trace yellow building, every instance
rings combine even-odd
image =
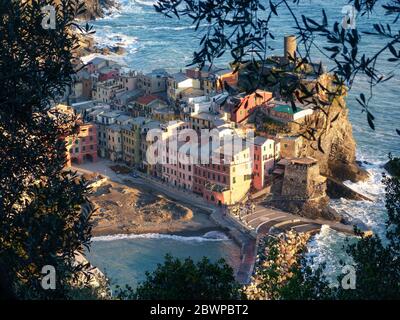
[[[135,135],[134,130],[133,130],[131,125],[126,125],[128,126],[123,126],[121,129],[122,138],[123,150],[123,158],[122,160],[130,166],[134,165],[135,149]]]
[[[243,201],[246,197],[250,190],[252,181],[252,157],[250,147],[244,147],[240,150],[236,151],[232,146],[225,146],[218,149],[214,152],[214,156],[219,157],[220,163],[200,164],[195,166],[194,171],[194,181],[193,188],[194,192],[201,194],[205,200],[220,205],[231,205]]]
[[[143,158],[141,146],[141,130],[143,126],[147,123],[151,121],[151,119],[143,117],[137,117],[132,120],[130,125],[121,127],[122,143],[122,149],[123,151],[122,158],[125,162],[131,166],[140,166]]]

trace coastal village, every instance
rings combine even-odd
[[[241,93],[240,73],[228,68],[212,66],[186,68],[176,73],[170,73],[163,69],[156,69],[149,73],[128,69],[110,57],[94,55],[80,69],[61,104],[54,107],[63,112],[78,115],[79,133],[67,138],[67,167],[84,165],[89,168],[99,162],[106,161],[114,163],[113,171],[137,179],[146,179],[151,186],[176,200],[184,219],[190,219],[192,212],[179,204],[189,203],[215,213],[214,220],[231,230],[231,234],[242,246],[242,269],[237,272],[243,283],[247,282],[253,270],[257,247],[256,240],[259,234],[267,234],[273,229],[312,233],[318,232],[325,223],[337,230],[351,233],[354,226],[329,207],[328,185],[337,181],[323,174],[327,172],[326,161],[308,152],[307,142],[303,136],[290,129],[292,125],[306,122],[319,117],[319,111],[310,104],[292,104],[279,96],[273,90],[259,89],[250,94]],[[290,65],[290,57],[296,56],[296,38],[288,35],[284,40],[283,56],[271,58],[265,69]],[[317,65],[318,73],[311,65],[307,72],[297,74],[305,85],[311,86],[317,82],[329,85],[329,75]],[[198,132],[196,145],[202,147],[207,144],[206,152],[200,150],[197,158],[182,146],[190,140],[177,141],[176,136],[187,131]],[[137,196],[127,189],[120,193],[117,186],[108,185],[107,193],[119,200]],[[146,221],[146,212],[161,210],[159,205],[151,206],[153,200],[149,198],[146,205],[151,207],[141,211],[141,221]],[[200,133],[209,129],[218,140],[218,145],[213,147],[210,136],[204,140]],[[234,148],[222,141],[231,141],[240,140],[241,148]],[[162,147],[154,151],[150,148],[158,141]],[[107,206],[106,202],[99,201],[98,206]],[[155,138],[150,132],[159,133]],[[123,230],[129,232],[131,228],[127,227]],[[353,195],[351,190],[346,193]],[[96,179],[102,179],[100,174]]]
[[[117,63],[102,57],[95,57],[78,73],[67,98],[68,106],[63,106],[65,110],[79,114],[81,121],[79,134],[75,137],[69,137],[68,146],[68,164],[88,162],[95,162],[100,158],[105,158],[115,162],[123,162],[128,166],[169,183],[176,187],[182,188],[203,196],[206,201],[218,205],[233,205],[241,202],[250,194],[262,191],[268,193],[274,180],[282,176],[283,180],[281,197],[298,196],[302,198],[314,198],[323,196],[326,188],[324,179],[319,173],[318,162],[310,157],[300,157],[302,137],[257,131],[253,114],[260,112],[269,119],[284,126],[290,122],[298,122],[313,114],[314,110],[311,105],[296,105],[295,110],[288,102],[275,98],[272,92],[258,90],[251,95],[237,94],[233,96],[227,93],[224,86],[238,88],[239,73],[228,69],[206,66],[202,69],[190,68],[171,75],[162,69],[155,70],[147,74],[135,71],[123,71],[123,67]],[[166,141],[175,133],[185,129],[193,129],[200,133],[202,129],[216,129],[221,138],[226,135],[248,137],[253,133],[251,144],[219,165],[196,163],[195,159],[185,159],[193,164],[185,165],[179,161],[150,165],[146,156],[147,149],[152,141],[147,141],[147,131],[157,128],[163,131],[162,139]],[[292,37],[286,37],[285,42],[293,44],[289,52],[285,52],[284,57],[289,57],[296,49]],[[177,159],[185,158],[185,154],[176,154]]]

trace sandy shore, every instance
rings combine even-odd
[[[179,203],[159,194],[156,194],[148,188],[131,184],[127,185],[114,182],[107,179],[100,180],[102,181],[92,186],[92,193],[89,198],[94,206],[95,210],[92,216],[93,227],[92,232],[93,236],[100,236],[120,234],[132,234],[159,233],[191,236],[196,235],[202,235],[213,230],[224,231],[211,220],[207,211]]]
[[[172,234],[184,236],[200,236],[210,231],[225,231],[212,221],[211,221],[207,213],[198,212],[194,212],[193,218],[188,221],[173,221],[161,223],[148,223],[138,226],[111,223],[107,225],[98,226],[94,226],[92,230],[93,236],[101,236],[121,234],[140,234],[151,233]]]

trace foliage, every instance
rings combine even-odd
[[[79,43],[71,28],[75,28],[74,17],[84,9],[78,0],[37,1],[0,0],[0,77],[2,84],[0,95],[0,265],[1,274],[0,286],[4,293],[4,297],[54,299],[69,298],[70,287],[78,273],[86,272],[87,264],[83,263],[79,264],[75,263],[75,254],[89,245],[91,230],[89,220],[92,209],[86,198],[88,191],[86,184],[72,172],[64,171],[65,159],[65,137],[75,132],[75,119],[65,116],[50,108],[51,104],[64,94],[66,88],[71,82],[71,77],[74,73],[74,51]],[[56,270],[56,290],[45,290],[41,287],[42,267],[46,265],[53,265]],[[56,5],[56,29],[43,29],[42,24],[44,16],[40,9],[47,4]]]
[[[226,299],[234,299],[238,298],[238,285],[235,281],[232,268],[222,259],[212,264],[209,259],[205,257],[196,263],[189,257],[183,261],[166,254],[164,263],[158,265],[155,271],[151,272],[146,272],[146,279],[142,284],[141,282],[135,292],[129,285],[124,289],[120,289],[115,296],[120,299],[141,299],[172,300],[187,300],[196,299],[200,300],[211,299],[215,300]]]
[[[187,17],[196,27],[196,32],[200,25],[206,25],[200,44],[200,49],[194,53],[193,64],[204,66],[208,61],[211,65],[226,52],[230,54],[237,72],[245,65],[244,75],[247,91],[253,92],[260,87],[275,88],[281,96],[292,102],[293,106],[295,101],[311,104],[314,109],[326,112],[331,101],[336,97],[343,94],[343,86],[351,87],[356,76],[365,75],[369,82],[369,92],[360,94],[358,101],[366,115],[369,126],[374,129],[374,117],[368,108],[372,97],[374,88],[393,77],[393,73],[386,76],[380,71],[378,62],[385,52],[392,56],[387,60],[396,68],[400,60],[400,51],[396,47],[400,42],[400,32],[397,25],[400,9],[400,2],[396,0],[389,1],[371,0],[350,0],[349,4],[353,5],[358,12],[357,19],[364,19],[371,24],[367,32],[361,32],[356,28],[348,28],[338,22],[330,23],[325,10],[321,11],[321,22],[297,13],[296,7],[304,1],[298,0],[229,0],[221,1],[207,0],[203,1],[193,0],[158,0],[154,9],[168,17]],[[270,68],[269,55],[274,53],[270,42],[275,39],[275,33],[271,25],[272,19],[279,19],[282,12],[288,12],[301,47],[290,60],[276,63],[277,68]],[[334,88],[329,88],[317,78],[324,72],[320,63],[313,63],[312,51],[318,51],[334,65],[330,71],[333,75]],[[387,40],[384,46],[375,52],[365,51],[362,46],[362,37],[381,37]],[[392,22],[387,24],[375,23],[368,19],[378,6],[387,16],[393,16]],[[301,78],[310,72],[317,77],[311,88],[301,84]],[[290,82],[286,80],[297,74]],[[400,130],[396,129],[396,133],[400,134]],[[328,44],[322,47],[320,43]]]
[[[395,157],[391,154],[389,154],[389,161],[385,164],[385,168],[390,174],[399,178],[400,178],[400,159],[399,157]]]

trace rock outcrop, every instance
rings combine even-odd
[[[80,16],[80,19],[85,20],[95,20],[95,19],[104,17],[105,12],[104,10],[115,8],[119,6],[117,1],[113,0],[86,0],[84,1],[86,9],[86,12]]]
[[[394,157],[390,156],[390,160],[384,165],[384,168],[388,171],[390,175],[398,177],[400,177],[400,158],[398,157]]]
[[[369,175],[364,169],[360,168],[356,161],[356,143],[353,136],[351,124],[348,117],[349,111],[343,96],[335,99],[330,107],[328,117],[321,112],[316,113],[306,120],[309,127],[316,128],[316,137],[321,137],[319,147],[317,138],[316,141],[303,138],[302,145],[299,156],[304,157],[309,156],[318,160],[321,174],[328,177],[332,177],[340,181],[348,180],[355,182],[361,181],[367,179]],[[293,124],[290,135],[303,134],[304,127]]]

